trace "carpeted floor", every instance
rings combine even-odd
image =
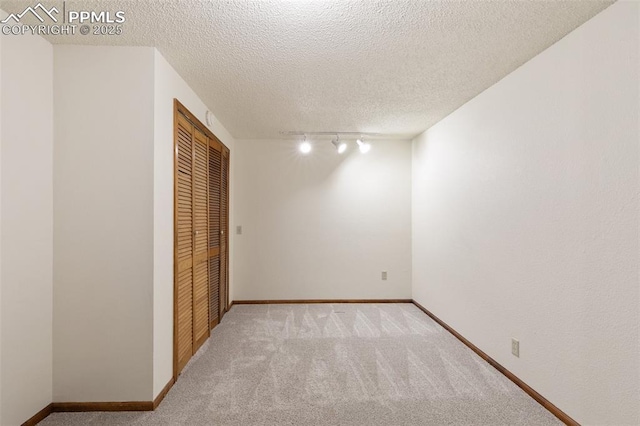
[[[553,425],[562,424],[520,389],[467,348],[412,304],[316,304],[312,305],[235,305],[213,332],[211,338],[184,370],[178,381],[155,412],[121,413],[55,413],[42,422],[43,426],[66,425],[190,425]]]

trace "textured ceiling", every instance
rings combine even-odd
[[[275,138],[284,130],[373,132],[398,135],[414,135],[429,127],[612,3],[593,1],[470,1],[277,0],[68,1],[66,10],[125,10],[127,19],[122,36],[56,36],[48,38],[51,42],[65,44],[128,45],[156,46],[236,138]],[[7,12],[18,12],[35,1],[0,1],[0,6]],[[59,5],[63,2],[44,0],[46,6]]]

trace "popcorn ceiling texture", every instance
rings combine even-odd
[[[428,128],[609,5],[609,1],[520,1],[377,1],[353,0],[299,1],[247,0],[225,1],[66,1],[67,10],[125,10],[127,19],[122,36],[50,36],[51,43],[156,46],[235,138],[274,138],[282,131],[360,131],[413,136]],[[0,1],[0,7],[9,12],[20,11],[33,1]],[[60,2],[42,1],[49,6]]]

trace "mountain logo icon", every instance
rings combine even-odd
[[[43,24],[45,21],[44,17],[49,17],[52,21],[58,23],[57,18],[53,15],[59,13],[59,10],[55,7],[48,9],[39,2],[35,7],[28,6],[22,13],[16,14],[13,13],[3,20],[0,23],[5,24],[12,20],[16,21],[14,23],[19,23],[22,18],[29,13],[36,17]]]

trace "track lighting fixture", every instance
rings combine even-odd
[[[347,144],[345,142],[341,141],[339,135],[336,135],[336,138],[330,142],[335,146],[335,147],[339,154],[341,154],[345,152],[347,148]]]
[[[370,144],[365,142],[361,139],[359,139],[356,141],[359,147],[360,152],[364,154],[370,151],[371,147],[371,145]]]
[[[305,134],[304,139],[299,146],[299,149],[302,154],[306,154],[305,155],[310,153],[312,149],[312,145],[307,141],[306,135]]]
[[[385,136],[377,133],[337,132],[333,131],[329,132],[312,132],[292,131],[290,132],[281,132],[281,134],[291,136],[303,137],[298,146],[298,148],[301,154],[306,155],[310,154],[313,150],[313,144],[307,140],[308,135],[314,135],[326,140],[325,137],[336,135],[330,141],[335,148],[338,154],[343,154],[348,150],[349,144],[353,139],[349,138],[357,138],[356,142],[359,150],[363,155],[370,151],[372,146],[369,142],[365,142],[364,137],[372,137]],[[346,136],[349,139],[346,141],[341,138]]]

